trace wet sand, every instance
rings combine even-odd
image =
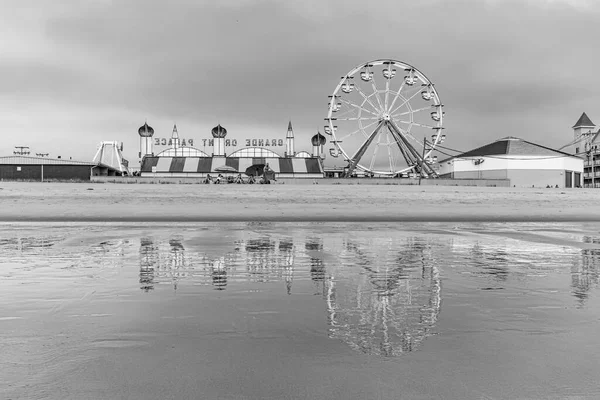
[[[36,183],[0,182],[0,221],[79,221],[136,222],[187,221],[191,222],[230,221],[346,221],[350,222],[373,221],[391,222],[412,221],[500,221],[544,222],[577,221],[600,221],[600,191],[588,189],[506,188],[428,186],[356,185],[184,185],[169,184],[141,185],[82,183]]]

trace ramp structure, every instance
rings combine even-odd
[[[98,176],[121,176],[130,175],[130,173],[127,160],[123,158],[122,151],[123,147],[122,143],[115,141],[102,141],[99,146],[93,161],[94,166],[93,171],[93,175]]]

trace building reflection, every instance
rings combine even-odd
[[[573,295],[576,299],[580,308],[584,307],[591,290],[600,284],[600,250],[596,249],[584,249],[581,253],[581,258],[576,260],[572,265],[571,270],[571,290]],[[600,238],[595,238],[587,236],[583,238],[583,243],[596,244],[600,244]]]
[[[240,255],[244,260],[248,277],[252,282],[270,282],[284,280],[287,294],[292,294],[293,277],[294,271],[293,265],[294,263],[294,247],[293,240],[288,238],[283,238],[277,241],[268,236],[259,238],[246,240],[240,248],[242,252]]]
[[[292,293],[292,289],[294,274],[294,246],[292,238],[284,238],[279,241],[280,264],[283,269],[284,278],[286,286],[286,293],[291,296]]]
[[[227,269],[225,257],[221,257],[213,262],[210,268],[210,273],[212,280],[212,284],[216,290],[225,290],[227,285]]]
[[[323,241],[319,238],[313,238],[311,239],[307,239],[305,243],[305,249],[309,255],[310,275],[311,279],[315,286],[316,290],[316,294],[320,294],[325,293],[325,287],[326,289],[325,280],[326,272],[324,263],[322,259],[318,257],[319,253],[323,251]]]
[[[168,249],[161,249],[160,244],[155,243],[155,239],[148,237],[140,238],[139,261],[140,266],[139,277],[140,289],[146,292],[153,290],[157,284],[162,284],[167,283],[172,285],[173,289],[177,291],[178,282],[187,275],[185,252],[181,237],[175,237],[168,240]]]
[[[154,289],[155,269],[157,265],[158,255],[158,248],[154,243],[153,239],[148,237],[140,238],[140,247],[139,251],[140,263],[139,281],[141,290],[147,292]]]

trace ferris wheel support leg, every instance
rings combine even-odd
[[[405,149],[406,145],[405,141],[401,135],[397,134],[393,128],[389,127],[388,128],[399,148],[401,153],[408,165],[412,165],[413,166],[418,164],[416,160],[411,153],[410,149],[407,147],[406,151]]]
[[[398,127],[394,124],[390,122],[389,125],[391,127],[391,131],[395,133],[395,137],[397,138],[397,142],[401,149],[403,144],[409,152],[412,157],[409,160],[407,157],[407,163],[412,164],[413,168],[417,169],[420,174],[422,174],[422,170],[420,167],[422,164],[422,158],[414,147],[408,142],[407,138],[403,135]]]
[[[391,126],[398,136],[400,136],[403,142],[407,147],[416,159],[418,161],[415,165],[419,172],[424,178],[429,176],[434,177],[438,177],[438,175],[425,161],[423,156],[421,156],[402,134],[399,128],[392,122],[388,123]]]
[[[380,121],[374,131],[357,151],[353,157],[351,158],[348,170],[345,177],[350,177],[355,169],[360,160],[363,156],[367,149],[370,145],[384,124],[384,122]]]

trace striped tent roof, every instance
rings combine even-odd
[[[309,158],[241,157],[214,158],[212,157],[144,157],[140,172],[145,173],[157,172],[158,173],[219,173],[214,170],[224,166],[230,167],[241,173],[245,173],[246,169],[254,165],[263,164],[268,164],[273,171],[278,174],[322,174],[323,172],[321,163],[319,158]]]

